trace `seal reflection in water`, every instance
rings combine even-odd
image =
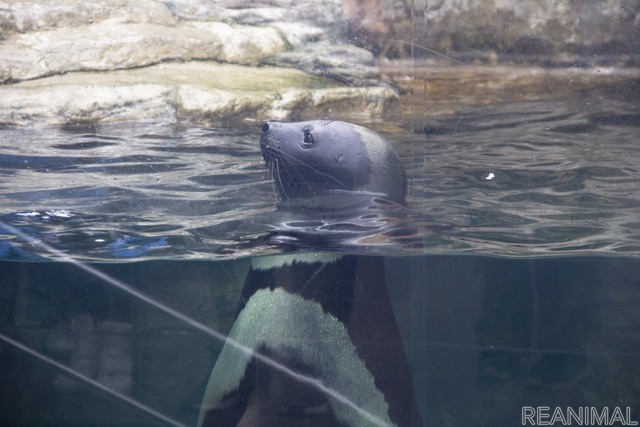
[[[228,339],[212,371],[202,404],[199,422],[200,426],[364,426],[373,425],[396,426],[421,426],[414,401],[410,370],[387,292],[382,258],[322,252],[288,254],[253,258],[242,292],[242,301]],[[342,122],[313,121],[297,123],[267,123],[262,127],[261,149],[281,199],[311,198],[331,194],[365,194],[401,202],[406,194],[405,174],[398,156],[382,137],[368,129]]]

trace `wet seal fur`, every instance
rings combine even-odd
[[[263,125],[260,144],[264,160],[272,174],[280,199],[285,200],[331,194],[365,194],[396,202],[402,202],[406,195],[406,182],[405,171],[399,158],[390,143],[377,133],[361,126],[339,121],[308,121],[293,123],[268,122]]]
[[[359,256],[325,252],[311,252],[253,258],[242,292],[242,298],[233,327],[213,369],[202,403],[198,425],[203,427],[252,426],[272,427],[307,426],[421,426],[421,421],[414,401],[411,373],[387,291],[383,260],[379,257]],[[281,197],[287,200],[337,194],[366,194],[402,202],[406,193],[403,167],[387,141],[369,130],[348,123],[315,121],[299,123],[266,123],[262,128],[261,148]]]

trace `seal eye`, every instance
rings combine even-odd
[[[313,137],[311,133],[307,131],[305,131],[301,145],[304,147],[308,147],[312,145],[314,141]]]

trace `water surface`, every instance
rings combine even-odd
[[[0,131],[1,221],[14,228],[2,228],[3,257],[57,257],[35,243],[40,241],[77,259],[110,260],[130,258],[215,259],[271,252],[274,241],[308,246],[308,236],[323,236],[322,245],[328,249],[383,254],[459,253],[464,252],[516,256],[540,255],[613,254],[638,256],[640,248],[640,147],[636,143],[640,127],[640,112],[635,105],[610,100],[597,105],[577,106],[575,100],[513,104],[466,109],[451,117],[425,123],[420,133],[386,133],[401,155],[409,178],[409,197],[406,206],[386,206],[363,212],[342,212],[310,218],[293,217],[276,206],[276,198],[259,151],[259,125],[238,129],[211,129],[140,125],[70,129],[5,129]]]

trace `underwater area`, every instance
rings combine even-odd
[[[540,13],[529,30],[517,18],[536,2],[496,2],[497,15],[476,14],[469,0],[456,11],[445,2],[393,2],[395,16],[378,15],[380,27],[354,26],[353,2],[326,1],[324,15],[308,16],[303,2],[296,7],[277,1],[256,9],[240,2],[147,1],[127,19],[115,12],[102,23],[91,1],[81,3],[73,22],[122,30],[124,25],[157,25],[175,31],[159,41],[180,53],[112,67],[86,59],[55,68],[56,53],[34,68],[6,53],[38,32],[66,31],[64,15],[53,15],[61,26],[16,18],[28,2],[1,2],[0,57],[0,426],[202,426],[207,403],[222,420],[212,425],[246,425],[279,426],[351,425],[466,426],[565,425],[581,425],[636,425],[640,418],[640,84],[639,62],[640,6],[635,2],[606,2],[626,26],[602,30],[613,39],[598,42],[597,21],[584,5],[580,12],[583,40],[551,44],[570,25]],[[276,181],[291,171],[268,169],[260,146],[265,120],[321,120],[328,126],[337,119],[362,124],[382,135],[398,154],[406,175],[406,201],[391,201],[362,191],[300,205],[283,200]],[[269,40],[270,46],[252,49],[248,58],[188,49],[196,31],[217,34],[213,16],[220,17],[238,39]],[[277,284],[251,283],[273,268],[288,269],[282,280],[305,279],[291,288],[332,302],[348,299],[353,313],[276,294]],[[276,265],[281,253],[326,263],[305,277],[303,262]],[[339,288],[350,279],[326,268],[343,262],[354,274],[353,295]],[[331,14],[345,8],[348,38]],[[347,42],[335,45],[333,62],[319,54],[342,36]],[[250,90],[231,79],[251,72]],[[451,13],[459,13],[459,31],[446,26]],[[405,397],[415,414],[392,408]],[[371,63],[354,59],[368,50],[378,55]],[[251,333],[269,334],[269,340],[250,344]],[[273,24],[266,21],[269,7],[278,12]],[[378,400],[384,383],[395,391]],[[369,2],[369,12],[390,2]],[[233,386],[217,391],[214,379]],[[405,4],[408,15],[401,19],[398,4]],[[291,7],[290,23],[279,10]]]

